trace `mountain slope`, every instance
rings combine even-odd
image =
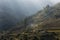
[[[60,24],[59,26],[60,22],[60,3],[57,4],[51,7],[48,5],[47,6],[47,7],[40,11],[30,19],[30,22],[33,22],[31,24],[29,23],[28,27],[29,26],[34,27],[32,28],[39,27],[45,29],[60,29]]]
[[[60,24],[59,26],[60,22],[60,5],[59,7],[60,3],[57,4],[51,7],[48,5],[42,10],[37,12],[36,14],[27,18],[25,19],[27,20],[23,20],[21,23],[21,24],[18,25],[17,23],[17,26],[13,27],[10,31],[14,32],[12,31],[17,32],[18,32],[23,30],[24,32],[27,28],[28,31],[31,27],[31,29],[38,29],[36,28],[41,29],[60,29]]]

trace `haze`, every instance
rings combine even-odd
[[[6,25],[9,29],[9,27],[7,26],[14,25],[19,21],[23,19],[27,16],[30,16],[36,13],[45,7],[47,6],[45,5],[50,5],[50,6],[54,4],[58,3],[58,0],[56,3],[56,0],[55,1],[53,0],[0,0],[0,28],[3,29],[1,28],[6,28]],[[53,2],[54,2],[54,3],[53,4]]]

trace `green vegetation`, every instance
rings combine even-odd
[[[27,31],[17,34],[7,34],[9,33],[0,35],[0,40],[49,40],[47,39],[52,40],[57,40],[58,38],[58,37],[57,33],[52,32],[48,32],[41,30],[37,30],[33,31],[35,30],[30,31],[30,32],[26,30]]]

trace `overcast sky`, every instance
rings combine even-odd
[[[10,8],[12,10],[14,11],[12,12],[16,12],[12,14],[18,15],[23,14],[28,16],[34,14],[38,11],[44,7],[48,4],[50,4],[49,1],[45,0],[0,0],[0,11],[4,12],[3,11],[2,9],[3,7]],[[17,11],[21,13],[16,13]]]
[[[11,8],[10,9],[14,11],[12,12],[16,12],[13,14],[16,14],[17,11],[20,12],[25,15],[29,15],[27,16],[34,14],[45,7],[45,6],[49,4],[49,5],[53,5],[59,2],[60,2],[60,0],[0,0],[0,7],[0,11],[4,11],[1,9],[3,7]],[[19,16],[19,13],[18,14]]]
[[[50,6],[55,4],[59,2],[60,2],[60,0],[0,0],[0,17],[3,17],[1,18],[0,19],[3,19],[1,20],[0,21],[0,28],[2,26],[3,27],[13,24],[14,24],[18,21],[19,21],[27,16],[31,16],[31,15],[36,13],[45,7],[49,4]],[[4,20],[8,20],[8,22],[6,21]],[[15,20],[15,21],[14,22],[14,20]],[[13,22],[13,23],[12,24],[12,22]]]
[[[21,12],[26,15],[31,15],[35,13],[44,7],[49,4],[50,5],[56,4],[56,3],[60,2],[60,0],[0,0],[0,9],[2,6],[2,5],[6,6],[10,8],[16,12],[17,10],[21,10],[19,11]],[[0,10],[1,12],[1,9]],[[23,11],[24,12],[22,12],[22,11]]]
[[[60,0],[49,0],[54,4],[59,3],[60,1]]]

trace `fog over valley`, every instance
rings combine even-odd
[[[23,19],[27,16],[27,17],[32,15],[36,13],[45,7],[47,7],[45,6],[49,4],[50,6],[54,4],[48,0],[0,0],[0,28],[3,29],[11,28],[9,27],[12,26],[16,25],[16,23]]]

